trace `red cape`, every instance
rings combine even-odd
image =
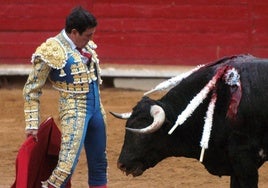
[[[41,188],[41,181],[47,180],[56,166],[57,164],[60,147],[61,139],[61,133],[54,121],[53,118],[50,117],[40,125],[37,137],[39,138],[37,143],[32,136],[28,137],[19,150],[17,155],[16,162],[16,178],[14,183],[11,188]],[[67,188],[72,187],[69,180]]]

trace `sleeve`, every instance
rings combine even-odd
[[[51,68],[48,65],[40,56],[35,56],[32,60],[33,66],[32,70],[30,73],[23,89],[24,105],[24,110],[26,126],[25,130],[34,129],[38,129],[40,122],[40,101],[39,99],[42,93],[42,88],[46,82],[49,73]]]

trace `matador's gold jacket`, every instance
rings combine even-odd
[[[53,37],[48,39],[38,47],[32,57],[33,70],[32,70],[24,87],[23,93],[25,100],[24,108],[26,124],[26,129],[37,129],[40,123],[39,106],[39,98],[42,92],[41,90],[48,78],[54,87],[54,88],[62,92],[71,93],[89,93],[89,83],[98,79],[100,85],[102,81],[100,77],[101,71],[99,65],[99,60],[95,51],[96,45],[93,41],[89,41],[85,48],[92,56],[91,59],[91,63],[88,65],[82,61],[81,56],[77,50],[72,49],[62,32],[55,37]]]

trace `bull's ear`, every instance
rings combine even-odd
[[[121,119],[127,119],[131,116],[132,112],[123,113],[119,113],[113,112],[110,111],[110,115],[111,114],[115,117]]]

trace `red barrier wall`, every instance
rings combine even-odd
[[[81,5],[95,14],[98,19],[99,24],[95,36],[95,40],[98,45],[98,52],[102,63],[137,64],[159,64],[182,65],[195,65],[212,61],[223,56],[244,53],[250,53],[256,56],[264,57],[268,57],[268,1],[258,0],[194,0],[190,1],[186,0],[93,0],[48,0],[44,1],[26,0],[0,0],[0,64],[22,64],[29,63],[32,54],[37,46],[48,37],[53,36],[59,32],[64,26],[66,16],[74,6]]]

